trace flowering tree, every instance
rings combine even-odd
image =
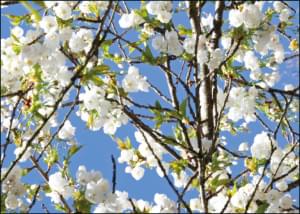
[[[298,32],[299,13],[286,2],[266,2],[218,1],[214,2],[198,1],[172,3],[167,1],[140,2],[138,8],[129,8],[126,2],[86,1],[38,1],[34,2],[2,1],[2,7],[12,7],[18,4],[29,11],[24,15],[4,13],[13,25],[8,38],[1,39],[1,212],[30,212],[38,200],[49,197],[57,210],[68,212],[196,212],[236,213],[259,212],[299,212],[299,201],[294,201],[291,192],[299,187],[299,86],[289,84],[283,66],[291,62],[296,63],[299,57]],[[135,180],[142,180],[145,169],[155,169],[157,173],[173,191],[177,202],[162,193],[155,193],[153,202],[131,198],[130,193],[117,191],[116,162],[112,156],[114,177],[111,182],[98,171],[91,170],[80,164],[76,173],[70,171],[69,164],[72,156],[80,154],[81,143],[75,140],[76,132],[80,132],[71,121],[72,117],[80,117],[91,131],[102,131],[116,142],[120,151],[117,161],[127,166],[124,173],[130,173]],[[233,136],[251,132],[251,123],[258,127],[250,143],[238,142],[238,149],[234,149],[224,136],[229,133]],[[129,123],[133,124],[135,139],[119,139],[116,130]],[[45,180],[41,183],[24,183],[21,178],[36,171]],[[160,85],[146,77],[154,68],[166,84]],[[134,98],[148,93],[152,94],[152,98],[143,103]],[[190,24],[178,25],[173,22],[177,15]],[[198,197],[188,198],[186,193],[197,190]],[[297,83],[299,68],[294,66],[296,76]],[[280,78],[288,83],[278,84]],[[9,163],[7,157],[16,157]],[[151,69],[142,69],[146,64]],[[57,149],[62,143],[64,149]]]

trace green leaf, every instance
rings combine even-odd
[[[108,53],[109,51],[109,49],[112,43],[112,40],[108,40],[104,41],[101,45],[102,50],[103,48],[104,53]]]
[[[5,204],[6,194],[2,193],[1,196],[1,213],[6,213],[6,209]]]
[[[104,82],[101,78],[97,76],[93,76],[91,79],[92,82],[96,85],[100,87],[104,84]]]
[[[161,109],[162,108],[160,103],[157,99],[155,102],[155,106],[156,108]]]
[[[50,193],[51,191],[51,189],[49,185],[47,184],[42,187],[44,193]]]
[[[186,112],[187,102],[187,98],[185,98],[182,103],[181,103],[179,107],[180,113],[184,116],[186,116]]]
[[[128,49],[129,53],[132,53],[135,49],[136,51],[136,49],[139,45],[143,43],[140,39],[139,41],[128,43]]]
[[[150,48],[149,47],[148,45],[142,55],[141,60],[144,62],[149,62],[151,64],[155,64],[155,58],[154,58]]]
[[[267,163],[267,159],[264,158],[264,159],[257,160],[256,158],[256,161],[258,166],[262,166],[266,164]]]
[[[10,19],[11,24],[15,26],[19,25],[21,22],[21,21],[25,19],[26,15],[24,16],[18,16],[10,14],[5,14],[6,17]]]
[[[87,199],[86,201],[85,194],[83,191],[78,191],[74,193],[74,206],[76,210],[76,213],[90,213],[91,205],[92,205]]]
[[[175,160],[170,163],[170,168],[179,176],[182,170],[184,170],[187,165],[188,165],[189,161],[186,159],[178,159],[180,160]]]
[[[237,192],[237,183],[238,182],[234,181],[234,185],[232,189],[230,191],[230,188],[227,192],[227,194],[230,198],[231,197]]]
[[[67,212],[66,211],[63,205],[59,204],[55,204],[55,209],[63,212]]]
[[[164,121],[164,116],[163,116],[161,111],[159,110],[151,109],[153,110],[149,110],[155,115],[154,120],[156,123],[155,127],[156,129],[160,128],[160,127]]]
[[[193,59],[193,55],[185,52],[182,54],[182,58],[186,61],[191,61]]]
[[[200,184],[199,181],[199,179],[198,178],[194,178],[192,181],[191,186],[195,188],[198,188]]]
[[[90,72],[91,73],[94,75],[94,74],[96,75],[100,75],[106,73],[103,71],[109,71],[110,69],[111,68],[107,65],[103,65],[105,64],[101,65],[97,65],[97,66],[92,68]]]
[[[48,164],[46,165],[51,166],[58,161],[59,157],[58,152],[55,148],[51,148],[51,149],[48,154],[44,159],[44,161]]]
[[[177,111],[173,110],[175,111],[170,111],[166,112],[166,116],[169,117],[178,118],[179,119],[183,119],[182,115]]]
[[[21,46],[15,43],[13,43],[12,46],[13,51],[18,55],[20,54],[21,50]]]
[[[34,21],[37,23],[41,20],[41,16],[37,10],[33,8],[33,7],[30,3],[25,1],[21,1],[21,4],[34,16],[32,16]]]
[[[265,213],[266,209],[268,208],[269,204],[265,202],[264,202],[260,205],[259,206],[256,211],[255,213]]]
[[[185,28],[183,25],[179,25],[177,26],[179,35],[186,36],[186,35],[191,36],[192,34],[192,30],[190,29]]]
[[[134,10],[135,13],[141,17],[145,19],[149,18],[148,17],[148,13],[146,9],[147,8],[142,8],[139,10]]]
[[[64,20],[58,17],[56,17],[56,18],[59,28],[65,28],[71,26],[71,25],[73,21],[73,19],[72,18],[68,20]]]
[[[99,15],[99,10],[96,4],[95,3],[91,3],[90,5],[89,3],[89,9],[91,12],[97,16]]]
[[[130,138],[127,137],[125,141],[123,141],[119,138],[116,139],[116,141],[119,147],[119,149],[124,150],[131,149],[132,147],[131,143]]]
[[[68,157],[71,157],[79,151],[83,146],[84,145],[78,145],[80,146],[76,145],[72,145],[69,150],[68,153]]]
[[[171,140],[167,139],[163,141],[163,144],[171,145],[175,146],[179,145],[177,144],[173,141]],[[172,138],[171,136],[170,138]]]

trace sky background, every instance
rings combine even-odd
[[[73,113],[70,120],[76,128],[76,141],[84,147],[72,158],[70,167],[71,173],[74,177],[79,165],[85,165],[88,170],[94,169],[101,171],[104,177],[110,181],[112,176],[112,169],[111,154],[117,159],[120,153],[115,142],[108,136],[104,134],[102,130],[94,132],[87,129],[85,124]],[[165,193],[172,199],[176,200],[175,194],[167,184],[166,180],[158,177],[155,170],[146,170],[143,179],[139,181],[135,181],[131,175],[124,172],[126,164],[117,164],[117,190],[128,192],[131,198],[142,199],[152,201],[155,193]],[[280,66],[281,79],[275,88],[282,88],[286,84],[291,83],[295,85],[299,83],[299,61],[297,58],[287,64]],[[221,134],[227,138],[227,142],[231,150],[236,150],[241,142],[247,141],[251,145],[255,135],[263,130],[261,126],[256,122],[249,124],[250,132],[233,136],[227,132]],[[154,85],[159,86],[164,93],[168,94],[167,86],[163,75],[158,69],[148,65],[139,65],[140,72],[148,78]],[[1,9],[1,38],[5,38],[9,36],[11,26],[4,14],[11,14],[20,15],[27,12],[20,6],[12,6],[7,8]],[[128,124],[118,129],[116,136],[122,139],[129,137],[134,145],[138,145],[135,141],[134,134],[136,130],[129,122]],[[141,103],[153,103],[158,97],[153,93],[134,93],[131,97]],[[175,25],[181,24],[185,26],[190,27],[186,13],[179,13],[174,16],[173,21]],[[37,203],[32,212],[42,212],[41,203],[45,203],[50,212],[54,210],[50,203],[50,198],[44,197],[41,201]],[[34,171],[22,179],[24,182],[33,183],[37,183],[42,181],[41,177]],[[289,3],[297,12],[295,23],[299,20],[299,3],[295,1]],[[132,41],[137,41],[137,34],[133,30],[125,36]],[[129,8],[135,8],[140,6],[140,2],[128,2]],[[208,3],[210,4],[204,11],[208,13],[213,11],[213,3]],[[294,190],[292,194],[295,199],[299,202],[299,195],[298,190]],[[233,168],[234,174],[239,173],[242,167],[239,165]],[[171,133],[172,131],[171,127],[163,127],[163,131]],[[197,193],[194,191],[185,198],[196,197]],[[177,63],[172,64],[174,69],[180,68],[181,64]],[[7,163],[16,157],[12,155],[7,158]],[[113,53],[119,50],[115,47],[113,47],[109,50]],[[153,53],[156,57],[159,53],[152,49],[151,44],[150,46]],[[282,42],[286,48],[288,45],[287,41],[283,39]],[[13,148],[10,146],[8,154],[13,154]],[[181,100],[186,96],[182,92],[179,96]],[[120,70],[117,66],[113,65],[111,69]],[[117,28],[120,33],[121,31],[116,21]],[[30,164],[26,163],[21,166],[30,166]],[[126,71],[129,66],[124,64]],[[271,4],[269,3],[263,7],[265,8]],[[287,56],[291,53],[287,51]],[[226,12],[225,18],[228,17]],[[2,134],[0,139],[3,140]],[[178,4],[178,1],[173,4]],[[60,144],[60,147],[65,146]]]

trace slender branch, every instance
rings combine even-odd
[[[112,165],[113,170],[112,183],[112,193],[115,193],[116,187],[116,163],[115,159],[113,155],[111,155]]]

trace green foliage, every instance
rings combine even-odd
[[[85,70],[84,74],[82,78],[83,83],[85,83],[89,81],[91,81],[96,85],[100,87],[104,84],[104,81],[98,75],[108,74],[110,69],[110,67],[106,65],[102,64],[104,65],[98,65],[94,67],[90,70]]]
[[[166,118],[165,116],[165,112],[162,109],[161,105],[159,101],[156,101],[155,104],[156,109],[152,109],[150,110],[154,115],[154,121],[156,122],[155,127],[157,129],[159,129],[163,123]]]
[[[95,118],[98,116],[98,112],[97,111],[93,109],[94,110],[92,110],[89,112],[89,116],[87,122],[87,127],[90,128],[93,126]]]
[[[49,151],[44,159],[44,161],[48,164],[46,165],[51,166],[58,161],[59,157],[58,152],[56,148],[51,148],[50,151]]]
[[[143,43],[141,40],[139,40],[135,42],[131,42],[131,43],[127,45],[128,47],[129,54],[133,52],[134,52],[134,49],[135,51],[137,47]]]
[[[99,10],[96,4],[94,3],[90,4],[89,5],[89,9],[91,12],[97,16],[99,16]]]
[[[69,148],[67,158],[69,159],[79,151],[83,146],[84,145],[73,145]]]
[[[57,23],[59,28],[65,28],[71,26],[72,22],[73,22],[73,19],[72,18],[68,20],[64,20],[58,17],[56,17]]]
[[[212,156],[212,160],[211,165],[209,165],[211,173],[212,172],[213,172],[223,169],[225,169],[223,168],[231,165],[231,162],[227,161],[225,157],[223,160],[219,160],[218,158],[219,156],[217,152],[214,152]]]
[[[26,14],[21,16],[18,16],[10,14],[5,14],[6,17],[10,19],[10,23],[15,26],[16,26],[20,25],[22,21],[26,21],[24,22],[29,23],[31,22],[30,14]]]
[[[185,98],[182,102],[179,107],[180,113],[182,116],[186,117],[186,113],[187,103],[187,98]]]
[[[21,1],[21,3],[32,15],[32,19],[37,23],[41,20],[41,16],[37,10],[33,8],[33,7],[30,3],[25,1]]]
[[[182,54],[182,58],[186,61],[192,61],[193,59],[193,55],[185,52]]]
[[[108,40],[104,41],[101,45],[101,47],[104,53],[109,53],[109,49],[112,44],[112,40]]]
[[[170,167],[179,177],[181,172],[181,171],[185,169],[185,166],[186,168],[189,162],[187,159],[178,159],[180,160],[175,160],[170,163]]]
[[[184,36],[192,36],[192,30],[190,29],[188,29],[184,26],[180,24],[180,25],[177,26],[179,35]]]
[[[276,11],[274,9],[270,8],[267,8],[269,9],[265,12],[266,18],[266,20],[271,21],[273,17],[274,14],[276,14]]]
[[[51,193],[51,189],[49,185],[47,184],[45,184],[42,188],[43,192],[46,193]]]
[[[217,191],[215,190],[220,186],[226,185],[230,180],[231,179],[219,179],[220,175],[217,176],[210,181],[209,186],[213,191]]]
[[[142,8],[138,10],[134,10],[135,13],[141,17],[146,20],[148,19],[148,13],[145,7],[142,7]]]
[[[227,195],[230,197],[232,197],[237,191],[237,182],[235,181],[232,189],[230,189],[227,191]]]
[[[198,189],[200,185],[199,179],[198,178],[194,178],[192,181],[191,186],[194,188]]]
[[[256,213],[265,213],[266,209],[268,208],[269,204],[265,202],[264,202],[260,205],[259,205],[256,211]]]
[[[55,209],[63,212],[66,213],[66,210],[64,206],[60,204],[55,204]]]
[[[253,158],[247,158],[245,161],[246,167],[252,172],[257,172],[257,171],[260,166],[264,166],[266,164],[267,160],[265,159],[257,160],[259,159]]]
[[[119,149],[124,150],[122,149],[128,150],[126,149],[131,149],[132,147],[131,142],[129,137],[128,137],[124,140],[126,141],[123,141],[119,138],[116,139],[116,141],[118,145]]]
[[[6,213],[6,209],[5,204],[6,194],[4,193],[2,193],[0,197],[1,197],[1,213]]]
[[[83,213],[90,213],[90,210],[92,205],[89,201],[85,199],[85,195],[84,191],[76,191],[74,194],[74,206],[76,210],[76,212]]]
[[[150,48],[148,47],[150,46],[146,46],[145,50],[142,54],[141,59],[144,63],[145,62],[155,65],[153,64],[156,64],[156,61],[152,53]]]

